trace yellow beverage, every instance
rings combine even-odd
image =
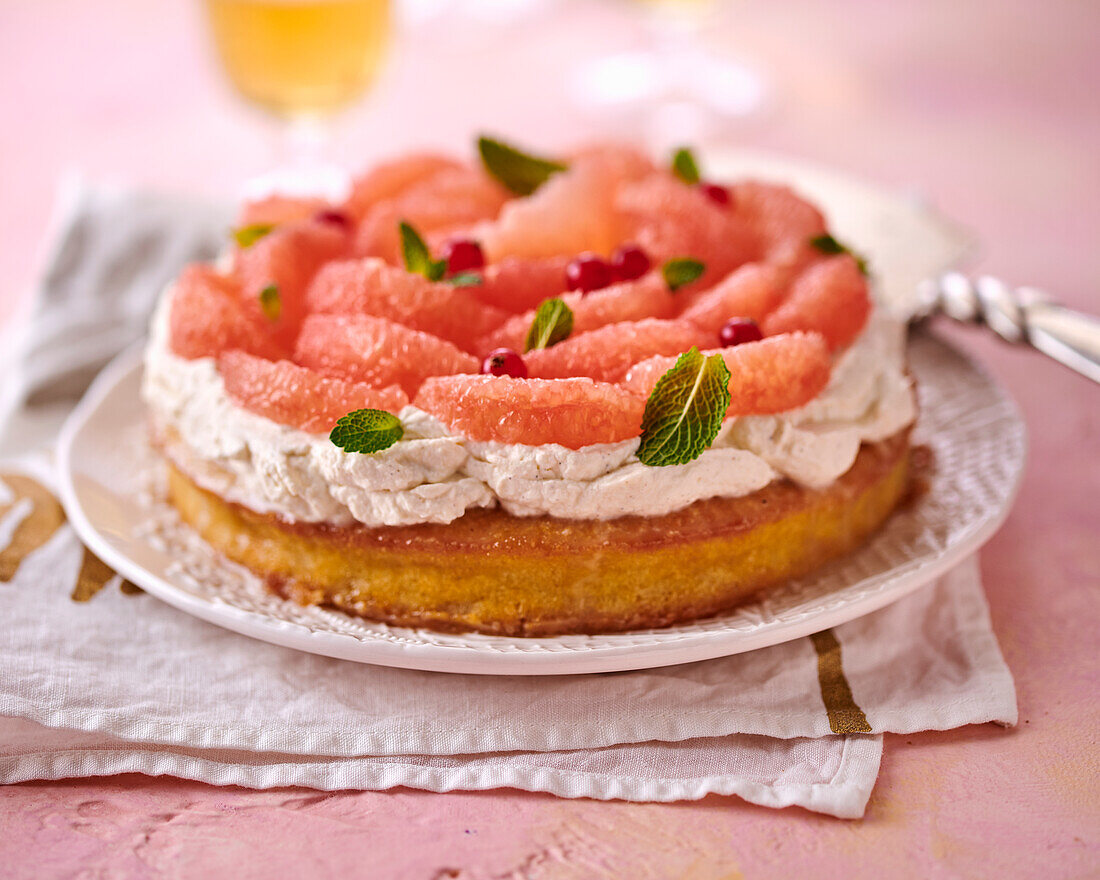
[[[357,99],[376,76],[384,56],[390,28],[389,0],[206,0],[217,48],[227,72],[235,87],[249,100],[282,116],[329,115]]]

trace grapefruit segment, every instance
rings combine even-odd
[[[394,197],[380,202],[366,212],[360,223],[354,250],[358,256],[378,256],[395,265],[402,262],[398,224],[406,220],[421,234],[431,239],[438,233],[452,234],[479,222],[495,218],[509,197],[506,190],[479,170],[466,167],[445,169],[412,185]]]
[[[792,333],[775,336],[729,348],[706,350],[703,355],[720,354],[730,371],[729,390],[732,398],[725,417],[755,414],[772,414],[797,408],[807,403],[819,394],[828,383],[831,367],[828,348],[823,337],[816,333]],[[629,371],[622,386],[644,398],[648,397],[659,378],[674,365],[676,357],[652,357],[635,365]]]
[[[363,217],[372,207],[384,200],[393,198],[409,188],[430,178],[443,171],[460,169],[464,167],[460,162],[448,157],[427,153],[418,153],[381,162],[354,180],[351,192],[344,206],[345,210],[359,218]]]
[[[871,311],[871,303],[866,280],[853,257],[844,254],[817,260],[793,281],[788,298],[764,319],[760,329],[768,336],[799,330],[819,332],[824,338],[833,352],[851,344],[863,329]]]
[[[712,288],[695,294],[687,303],[679,317],[716,336],[727,321],[732,318],[748,318],[760,324],[763,318],[779,305],[783,298],[780,272],[772,267],[758,263],[751,263],[740,267]]]
[[[735,268],[759,256],[760,247],[757,234],[736,210],[716,204],[701,189],[687,185],[663,171],[623,187],[617,198],[616,205],[623,218],[625,236],[643,248],[657,266],[676,257],[692,257],[705,263],[706,271],[694,289],[701,289],[719,281]]]
[[[416,406],[438,418],[452,430],[473,439],[527,445],[557,444],[574,449],[598,443],[614,443],[639,435],[645,401],[618,386],[585,378],[557,379],[517,379],[505,376],[477,375],[431,377],[424,382],[414,401]]]
[[[323,376],[314,371],[286,360],[271,361],[237,350],[230,350],[219,356],[218,365],[228,396],[241,407],[271,420],[312,433],[328,432],[340,417],[354,410],[365,408],[381,409],[397,413],[409,402],[406,395],[397,385],[379,389],[367,385]]]
[[[530,196],[513,200],[505,205],[496,221],[480,230],[480,240],[491,263],[509,256],[536,258],[574,255],[588,250],[606,255],[620,240],[617,218],[614,209],[614,180],[606,173],[603,162],[579,159],[565,171],[554,174]]]
[[[216,356],[226,349],[237,348],[266,357],[280,357],[285,351],[272,337],[266,324],[259,321],[241,303],[239,287],[233,279],[219,274],[209,266],[194,263],[184,269],[174,288],[169,309],[169,348],[180,357],[191,359]]]
[[[428,376],[478,372],[478,360],[441,338],[403,326],[383,318],[364,315],[333,315],[313,314],[305,319],[296,344],[294,361],[326,376],[378,387],[398,385],[411,397]]]
[[[332,262],[324,266],[314,279],[306,294],[308,311],[331,314],[356,314],[383,317],[407,327],[440,337],[467,351],[473,350],[474,341],[490,332],[505,320],[506,314],[479,301],[471,288],[456,287],[445,283],[434,283],[376,258]]]
[[[469,288],[481,302],[514,314],[533,310],[544,300],[558,295],[566,289],[565,270],[570,258],[562,256],[531,259],[507,257],[500,262],[486,266],[482,274],[482,284]]]
[[[291,346],[306,312],[305,291],[312,277],[323,264],[342,255],[348,247],[349,234],[343,227],[330,223],[308,220],[283,225],[248,247],[235,251],[234,274],[240,284],[242,301],[247,311],[259,321],[268,321],[274,336],[284,345]],[[271,286],[277,287],[279,303],[278,317],[272,320],[265,315],[260,298],[261,292]]]
[[[609,324],[642,320],[648,318],[670,318],[676,310],[676,300],[659,274],[651,273],[638,280],[616,284],[587,294],[569,293],[560,296],[574,314],[573,335],[589,332]],[[486,351],[496,347],[508,347],[521,351],[536,310],[532,309],[527,312],[509,319],[479,343],[479,351]]]
[[[238,224],[243,227],[257,224],[268,225],[277,225],[311,218],[316,214],[330,207],[328,202],[322,198],[312,197],[297,197],[278,194],[274,194],[263,198],[245,203]]]
[[[549,348],[530,351],[524,356],[529,373],[532,377],[557,378],[584,376],[604,382],[620,382],[632,365],[652,355],[677,355],[695,346],[710,344],[710,338],[688,322],[646,319],[641,321],[610,324],[589,332],[574,336]]]
[[[786,269],[797,270],[813,259],[818,254],[809,243],[810,239],[826,232],[826,222],[822,213],[788,187],[756,181],[744,181],[732,186],[737,211],[759,234],[763,248],[762,257],[772,264]]]

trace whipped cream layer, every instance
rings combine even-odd
[[[513,515],[585,519],[611,519],[627,515],[661,516],[708,497],[742,497],[784,477],[810,488],[825,488],[851,467],[862,443],[885,439],[915,421],[913,386],[905,368],[905,326],[876,312],[859,339],[836,359],[828,388],[807,405],[778,415],[737,417],[726,420],[712,446],[694,461],[680,466],[648,467],[636,458],[639,439],[572,450],[558,445],[528,446],[474,440],[452,433],[434,417],[410,405],[399,414],[405,430],[403,439],[388,449],[371,454],[346,453],[323,436],[281,425],[242,409],[229,399],[213,358],[187,360],[172,354],[167,345],[168,294],[161,299],[146,357],[143,395],[172,461],[201,486],[247,508],[300,521],[383,526],[452,522],[470,508],[500,506]]]

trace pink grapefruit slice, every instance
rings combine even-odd
[[[761,329],[768,336],[799,330],[819,332],[824,338],[832,352],[852,344],[865,325],[872,309],[866,280],[854,259],[846,253],[818,260],[793,281],[788,298],[764,319]]]
[[[312,370],[285,360],[271,361],[236,350],[223,352],[217,362],[228,395],[239,406],[273,421],[313,433],[329,432],[339,418],[351,411],[364,408],[381,409],[397,413],[409,402],[406,394],[398,387],[375,388],[368,385],[323,376]]]
[[[623,218],[625,238],[635,241],[649,254],[655,265],[677,257],[689,257],[702,261],[707,268],[701,279],[683,293],[713,285],[737,267],[758,257],[760,248],[757,234],[733,206],[716,204],[700,188],[688,185],[664,173],[657,173],[623,188],[617,198],[617,207]]]
[[[452,430],[474,439],[528,445],[558,444],[575,450],[593,444],[618,442],[639,435],[644,401],[619,386],[583,378],[545,380],[483,375],[433,377],[425,381],[415,399],[415,405],[438,418]]]
[[[696,293],[679,316],[683,320],[688,321],[716,338],[723,325],[732,318],[748,318],[758,323],[781,303],[784,291],[781,282],[781,273],[774,268],[760,263],[751,263],[740,267],[712,288]]]
[[[695,346],[710,344],[710,337],[689,323],[671,320],[646,319],[639,321],[610,324],[589,332],[571,337],[549,348],[530,351],[524,357],[530,376],[546,378],[561,378],[584,376],[604,382],[620,382],[631,366],[646,358],[656,355],[677,355]]]
[[[659,273],[653,272],[635,281],[625,282],[586,294],[566,293],[560,296],[574,314],[573,336],[589,332],[609,324],[642,320],[648,318],[671,318],[677,307],[676,299]],[[507,347],[521,351],[535,313],[534,307],[527,312],[508,319],[496,330],[480,341],[478,350],[483,352],[498,347]]]
[[[175,285],[169,309],[169,347],[175,354],[188,359],[213,357],[230,348],[237,348],[266,357],[280,357],[285,351],[272,336],[265,319],[259,319],[242,305],[239,287],[233,279],[219,274],[208,265],[194,264],[185,268]]]
[[[349,233],[342,225],[306,220],[280,226],[248,247],[235,251],[234,274],[240,284],[242,300],[247,311],[258,320],[269,321],[274,336],[286,346],[292,345],[306,311],[305,300],[306,287],[321,265],[344,254],[349,244]],[[279,302],[278,315],[273,319],[264,313],[260,293],[270,287],[276,288]]]
[[[296,344],[294,361],[327,376],[378,387],[398,385],[411,397],[428,376],[478,372],[478,360],[441,338],[403,326],[383,318],[364,315],[335,315],[313,314],[305,319]]]
[[[824,339],[817,333],[790,333],[727,348],[704,351],[705,355],[720,354],[730,371],[729,389],[732,398],[725,417],[755,414],[771,414],[794,409],[807,403],[819,394],[828,383],[831,367],[828,349]],[[646,399],[658,380],[675,362],[675,357],[652,357],[637,364],[628,371],[623,386]]]
[[[490,332],[505,319],[506,313],[480,302],[470,288],[456,287],[446,283],[434,283],[376,258],[331,262],[323,267],[307,290],[308,311],[333,314],[362,314],[385,318],[410,328],[442,338],[467,351],[473,350],[474,341]]]

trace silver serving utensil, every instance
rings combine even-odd
[[[917,321],[939,312],[960,323],[985,325],[1008,343],[1029,345],[1093,381],[1100,384],[1100,320],[1054,303],[1044,293],[1029,287],[1014,288],[995,278],[983,276],[972,279],[958,272],[948,272],[918,284],[910,320]]]

